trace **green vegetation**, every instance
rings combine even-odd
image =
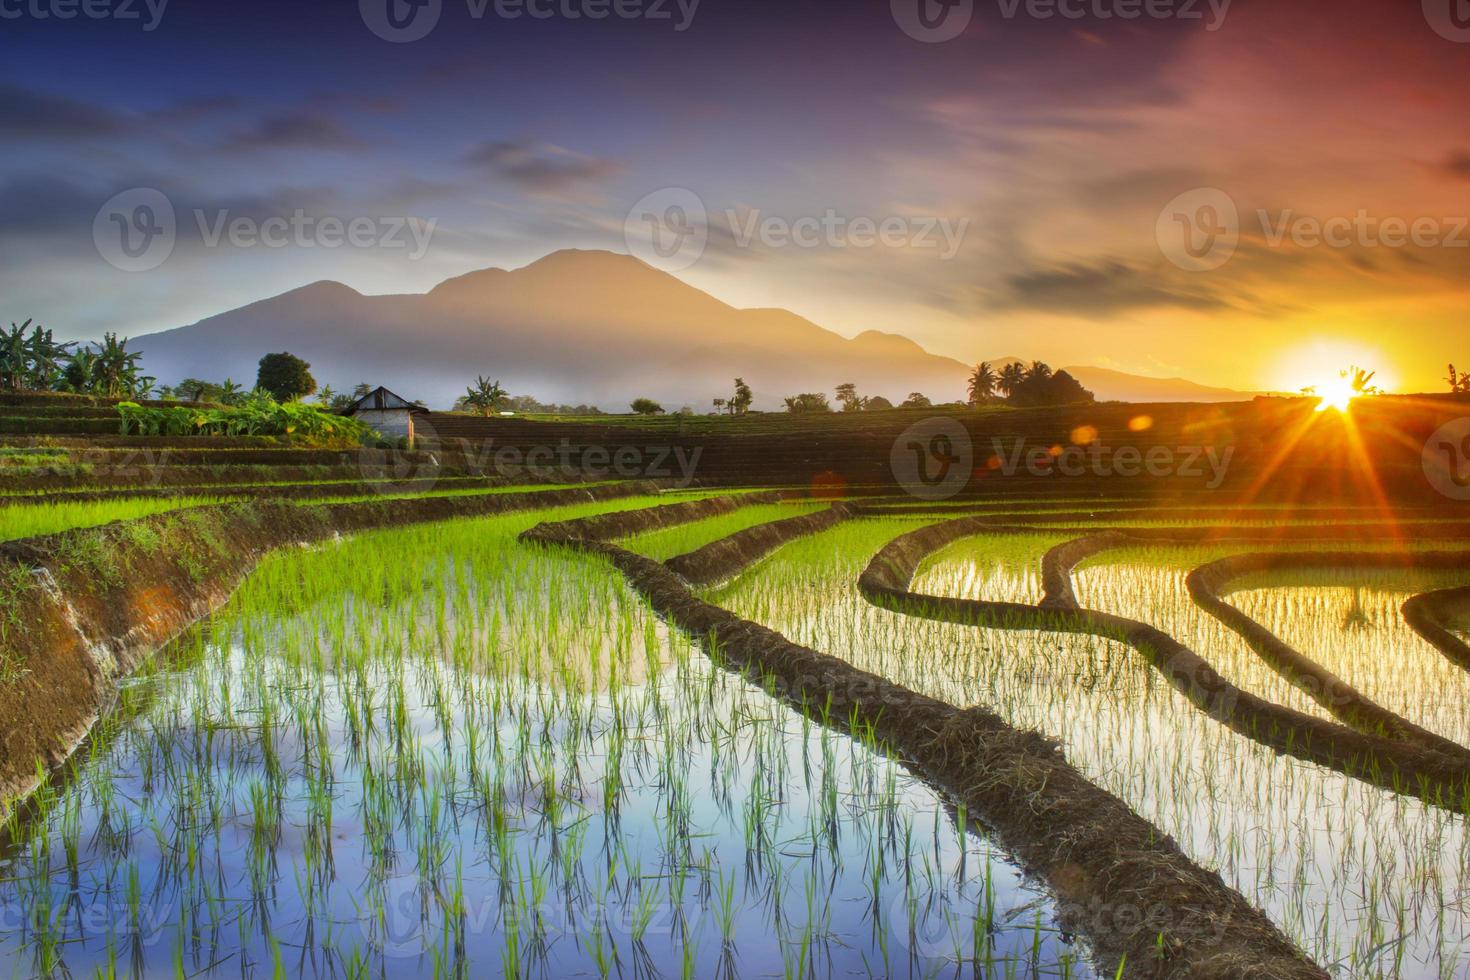
[[[785,398],[784,403],[787,411],[793,414],[809,412],[831,412],[831,406],[825,394],[821,393],[803,393]]]
[[[647,398],[637,398],[630,405],[631,410],[639,415],[648,416],[663,414],[664,410],[663,406],[654,400]]]
[[[0,542],[56,533],[75,528],[88,527],[180,509],[218,503],[220,498],[206,496],[183,496],[159,498],[128,498],[98,501],[0,504]]]
[[[466,393],[455,406],[458,410],[470,410],[485,417],[490,417],[499,413],[509,396],[498,381],[491,381],[483,376],[478,376],[474,385],[466,388]]]
[[[69,780],[47,787],[18,822],[0,896],[26,926],[0,936],[0,954],[22,974],[235,971],[317,976],[613,975],[618,962],[645,975],[880,975],[1089,976],[1081,950],[1060,934],[1054,905],[984,839],[966,830],[936,794],[870,745],[790,711],[668,634],[603,561],[520,544],[516,536],[534,523],[653,503],[634,501],[382,532],[270,558],[214,621],[191,633],[126,688]],[[89,929],[87,916],[105,909],[113,928]]]
[[[310,364],[290,353],[281,352],[267,354],[260,359],[256,384],[256,388],[267,392],[278,402],[294,402],[311,394],[317,390],[317,383],[310,371]]]
[[[122,434],[178,436],[191,435],[253,436],[268,435],[291,436],[308,444],[357,444],[370,435],[371,429],[354,419],[330,414],[319,407],[295,401],[281,403],[260,392],[255,392],[237,407],[207,408],[182,406],[172,407],[146,407],[126,401],[117,406],[122,425]]]

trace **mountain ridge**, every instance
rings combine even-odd
[[[189,377],[252,379],[260,355],[286,349],[311,362],[318,381],[343,390],[363,381],[385,385],[408,397],[447,407],[478,374],[500,379],[508,389],[547,401],[586,403],[621,412],[634,397],[652,397],[671,409],[686,405],[699,410],[731,389],[733,377],[744,377],[755,391],[757,408],[778,409],[784,396],[803,391],[831,391],[838,383],[854,382],[861,391],[900,400],[910,391],[922,391],[937,403],[964,399],[969,365],[928,351],[903,333],[867,329],[850,339],[783,308],[740,309],[634,257],[606,251],[568,249],[549,254],[519,269],[485,268],[446,279],[425,293],[371,295],[334,280],[321,280],[184,325],[133,337],[131,347],[143,352],[149,371],[167,384]],[[1172,390],[1206,397],[1153,397],[1139,400],[1232,400],[1250,396],[1184,381],[1146,378],[1105,369],[1067,368],[1104,400],[1130,400],[1119,395],[1134,390],[1160,395]]]

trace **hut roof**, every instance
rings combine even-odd
[[[362,411],[383,411],[404,410],[412,412],[425,412],[425,409],[380,386],[356,401],[343,414],[352,415]]]

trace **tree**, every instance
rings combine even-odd
[[[864,410],[868,411],[891,410],[894,406],[889,400],[880,395],[867,397],[864,401]]]
[[[735,387],[734,397],[729,400],[728,404],[733,415],[742,415],[747,413],[753,400],[753,394],[751,388],[738,376],[734,381]]]
[[[95,391],[97,382],[96,355],[88,348],[83,348],[76,351],[71,357],[65,370],[63,383],[66,390],[77,393],[85,393]]]
[[[1086,389],[1071,375],[1064,370],[1057,372],[1049,378],[1049,387],[1050,403],[1059,405],[1081,403],[1090,403],[1096,400],[1094,394]]]
[[[843,411],[860,411],[863,407],[863,399],[857,393],[856,385],[852,383],[844,383],[837,386],[835,390],[837,400],[843,407]]]
[[[1024,381],[1026,374],[1025,370],[1019,362],[1011,361],[1001,370],[998,380],[998,390],[1008,396],[1013,395]]]
[[[1072,376],[1065,371],[1054,372],[1045,362],[1036,361],[1008,391],[1006,400],[1011,404],[1021,406],[1049,406],[1095,401],[1094,395],[1088,391]]]
[[[712,400],[712,403],[716,414],[723,414],[723,411],[727,404],[727,400],[723,398],[717,397]]]
[[[467,387],[466,394],[461,400],[462,404],[479,412],[485,417],[498,413],[509,394],[503,389],[498,380],[493,382],[480,375],[473,386]]]
[[[156,379],[143,375],[140,365],[141,353],[127,351],[127,339],[119,340],[116,333],[105,333],[102,343],[91,345],[94,356],[92,367],[92,391],[108,397],[141,397],[142,393],[151,388]]]
[[[988,361],[976,365],[969,378],[968,387],[969,404],[974,406],[990,402],[995,398],[996,390],[999,379]]]
[[[784,399],[785,408],[789,413],[796,414],[816,412],[831,412],[831,406],[824,393],[802,393]]]
[[[919,392],[912,392],[902,404],[900,407],[905,408],[927,408],[932,407],[932,403],[928,397]]]
[[[310,372],[310,364],[288,352],[266,354],[260,359],[256,387],[267,392],[280,403],[296,401],[316,391],[318,385]]]
[[[1349,382],[1350,387],[1355,396],[1381,394],[1381,389],[1370,384],[1372,380],[1376,375],[1376,371],[1369,371],[1355,366],[1351,366],[1340,372],[1340,377]]]
[[[647,416],[662,414],[664,410],[662,406],[654,400],[642,397],[634,400],[629,406],[636,414]]]
[[[1463,373],[1457,374],[1455,364],[1449,364],[1448,369],[1448,380],[1452,394],[1470,394],[1470,373]]]
[[[12,324],[8,331],[0,332],[0,387],[14,391],[25,389],[45,390],[57,387],[64,379],[63,361],[69,357],[73,343],[59,343],[54,340],[53,333],[28,319],[20,325]]]

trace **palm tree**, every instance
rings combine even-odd
[[[30,320],[25,325],[17,326],[12,324],[9,331],[0,333],[0,382],[7,390],[20,391],[24,387],[27,378],[28,352],[25,333]]]
[[[734,379],[734,395],[727,402],[732,414],[743,415],[747,413],[753,401],[753,391],[740,377]]]
[[[151,390],[157,379],[143,374],[139,362],[142,355],[138,352],[128,352],[126,339],[119,340],[115,333],[107,332],[101,343],[91,344],[89,350],[90,357],[87,371],[69,370],[68,377],[88,375],[86,389],[108,397],[137,397]],[[74,370],[80,350],[72,359]]]
[[[62,361],[70,356],[74,343],[56,343],[51,330],[35,325],[27,344],[27,353],[29,361],[29,380],[32,387],[39,390],[52,389],[62,379],[64,371]]]
[[[1013,395],[1025,379],[1025,370],[1019,362],[1012,361],[1005,366],[1000,373],[998,381],[998,389],[1008,395]]]
[[[1377,371],[1370,371],[1354,366],[1340,372],[1340,377],[1348,381],[1355,396],[1371,395],[1380,393],[1380,389],[1370,384]]]
[[[245,394],[243,387],[227,377],[219,387],[219,392],[218,396],[221,403],[225,405],[236,405],[241,401]]]
[[[467,388],[464,403],[478,410],[486,417],[496,414],[508,395],[498,381],[492,382],[480,375],[474,385]]]
[[[1029,381],[1044,381],[1048,380],[1052,377],[1053,372],[1049,365],[1039,360],[1036,360],[1031,363],[1030,367],[1025,370],[1025,379]]]
[[[0,332],[0,386],[15,391],[27,388],[41,390],[54,388],[63,380],[64,370],[62,363],[71,353],[72,343],[57,343],[51,330],[35,325],[28,319],[21,325],[12,324],[8,331]]]
[[[968,386],[969,404],[976,405],[991,401],[995,396],[995,390],[998,383],[998,379],[989,361],[978,364],[970,375]]]

